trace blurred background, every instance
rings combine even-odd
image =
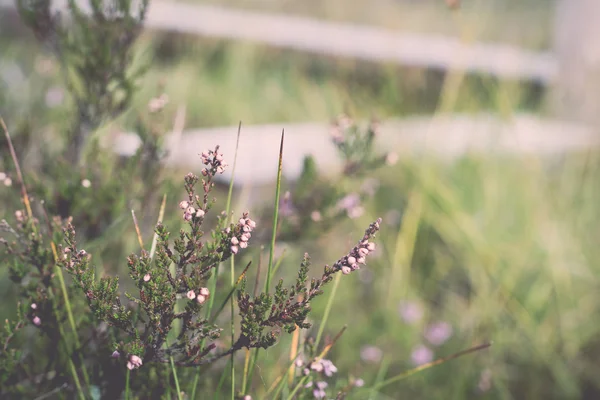
[[[594,0],[225,0],[151,1],[145,27],[136,45],[133,63],[147,66],[130,108],[95,132],[105,150],[123,158],[132,156],[142,141],[134,134],[140,110],[147,110],[150,100],[164,93],[167,99],[159,135],[167,148],[165,181],[200,168],[199,152],[220,143],[226,157],[233,158],[238,122],[242,121],[234,210],[260,211],[272,199],[280,132],[285,128],[284,189],[293,188],[308,155],[312,155],[322,175],[334,178],[342,166],[330,137],[330,121],[344,112],[360,122],[375,118],[380,122],[375,147],[395,155],[389,163],[371,174],[367,185],[357,181],[354,190],[371,192],[361,215],[341,219],[331,232],[282,243],[292,263],[307,249],[319,265],[335,260],[380,215],[384,221],[377,258],[350,279],[343,279],[326,329],[333,335],[346,323],[349,329],[330,357],[341,371],[371,382],[485,341],[494,341],[491,349],[427,371],[371,394],[371,398],[600,399],[600,341],[600,199],[598,146],[600,142],[600,2]],[[42,165],[36,155],[64,130],[73,107],[59,64],[22,23],[10,0],[0,0],[0,111],[22,152],[24,165],[35,177]],[[117,253],[104,250],[99,262],[106,271],[119,272],[116,257],[136,247],[134,235],[130,243],[122,240]],[[130,211],[144,202],[124,203],[115,218],[131,234]],[[159,200],[144,210],[148,233],[156,218]],[[5,278],[1,284],[6,302],[15,293]],[[18,191],[8,177],[0,187],[0,192]],[[324,298],[315,303],[315,322],[326,305]],[[278,369],[264,370],[263,381],[276,379]],[[7,172],[11,163],[4,151],[1,157]],[[96,240],[92,245],[101,250],[106,243]],[[179,199],[171,182],[172,201]],[[13,212],[9,206],[0,208],[8,216]]]

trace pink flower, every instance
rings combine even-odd
[[[231,246],[230,249],[233,254],[237,254],[239,250],[237,246]]]
[[[145,274],[143,278],[144,282],[148,282],[151,278],[151,276],[148,272],[147,274]]]
[[[322,399],[326,397],[326,393],[325,390],[328,386],[327,382],[323,381],[316,383],[316,387],[313,391],[313,395],[315,399]]]
[[[447,322],[441,321],[442,322],[437,322],[430,325],[427,328],[424,335],[427,340],[434,346],[439,346],[448,340],[452,336],[453,330],[451,325]]]
[[[360,352],[360,356],[362,360],[366,362],[375,364],[380,362],[383,356],[383,353],[381,349],[375,346],[371,345],[367,345],[362,348]]]
[[[193,300],[196,296],[195,292],[193,290],[189,290],[191,291],[188,291],[186,295],[188,299]]]
[[[322,220],[322,216],[320,212],[316,210],[311,213],[311,218],[314,222],[318,222]]]
[[[199,218],[204,217],[205,213],[202,209],[198,209],[196,212],[196,217]]]
[[[395,165],[398,162],[399,158],[398,154],[394,152],[387,153],[385,161],[387,165],[391,166]]]
[[[231,239],[231,243],[232,245],[236,245],[240,242],[239,241],[236,237],[232,237]]]
[[[36,315],[33,319],[33,324],[37,326],[40,326],[41,324],[41,319],[37,316]]]
[[[419,322],[423,316],[423,311],[422,307],[419,303],[412,301],[404,301],[400,303],[398,309],[399,313],[403,321],[408,324],[413,324]]]
[[[111,355],[112,358],[116,358],[115,359],[120,357],[120,354],[116,349]]]
[[[202,296],[208,297],[210,294],[210,292],[208,288],[204,287],[202,287],[199,292]]]
[[[411,360],[415,366],[423,365],[432,361],[433,359],[433,352],[427,347],[423,345],[419,345],[412,351],[411,356]]]
[[[129,360],[127,363],[127,367],[130,371],[131,370],[138,368],[142,365],[142,359],[139,357],[135,355],[131,355],[129,358]]]
[[[350,267],[346,266],[342,266],[341,270],[344,275],[347,275],[351,273],[352,271],[352,269]]]
[[[196,299],[199,304],[203,304],[206,300],[206,297],[200,294],[199,294]]]

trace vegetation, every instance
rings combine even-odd
[[[51,15],[47,2],[21,0],[20,15],[45,48],[22,32],[19,38],[0,35],[0,109],[3,113],[0,161],[1,230],[0,291],[4,329],[0,335],[0,398],[207,398],[276,399],[341,398],[374,399],[416,398],[596,398],[600,392],[597,381],[600,327],[593,318],[600,310],[597,229],[600,199],[596,183],[600,159],[594,150],[557,157],[467,155],[455,160],[439,160],[427,156],[396,159],[379,137],[375,117],[459,111],[497,113],[509,119],[516,110],[542,113],[543,90],[530,84],[498,81],[484,77],[375,66],[166,34],[141,33],[146,3],[92,1],[91,17],[70,4],[74,25],[63,25]],[[261,197],[245,210],[245,190],[235,186],[235,154],[223,154],[215,142],[197,150],[205,169],[190,172],[173,170],[165,164],[164,135],[185,104],[189,126],[282,121],[325,120],[346,111],[333,122],[331,138],[345,167],[339,176],[322,170],[313,158],[306,158],[301,178],[292,183],[281,178],[281,157],[275,186],[257,191]],[[105,149],[105,142],[116,129],[135,132],[141,144],[133,158],[118,157]],[[225,168],[234,170],[229,187],[216,182]],[[279,148],[286,157],[284,134]]]

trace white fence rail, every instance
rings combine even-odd
[[[532,115],[514,115],[510,122],[490,115],[440,115],[432,117],[417,117],[399,120],[390,120],[381,124],[380,137],[376,140],[382,150],[395,152],[402,157],[425,155],[452,158],[471,152],[487,153],[551,155],[600,147],[600,136],[584,125],[542,119]],[[246,184],[260,184],[272,182],[275,178],[281,132],[285,128],[284,167],[284,176],[292,180],[300,174],[304,155],[312,154],[320,167],[334,172],[341,167],[334,147],[330,141],[328,126],[322,123],[282,124],[242,126],[236,173],[236,181]],[[237,132],[237,126],[189,130],[183,135],[168,134],[166,142],[170,155],[167,162],[175,166],[190,168],[197,171],[202,168],[199,153],[218,144],[230,160],[234,155]],[[119,134],[112,138],[108,145],[121,155],[132,155],[140,141],[134,134]],[[222,178],[229,178],[226,172]]]
[[[525,79],[547,83],[553,81],[557,73],[557,63],[552,53],[536,53],[508,45],[478,43],[466,44],[457,39],[443,36],[415,35],[366,26],[346,24],[293,16],[237,10],[220,7],[187,4],[160,0],[151,2],[146,24],[147,28],[171,31],[210,37],[249,41],[276,47],[327,55],[403,65],[484,73],[506,79]],[[65,10],[66,0],[59,0],[54,3],[55,8]],[[0,0],[0,6],[14,7],[14,0]],[[83,9],[87,2],[81,1]]]

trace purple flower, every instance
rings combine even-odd
[[[413,349],[411,356],[411,360],[415,366],[423,365],[433,360],[433,354],[432,350],[427,347],[423,345],[420,345]]]
[[[321,359],[311,363],[310,366],[311,369],[317,372],[323,372],[326,376],[330,377],[339,370],[337,368],[330,360],[325,359]]]
[[[420,321],[423,316],[423,310],[422,306],[418,303],[414,301],[402,301],[400,304],[398,309],[400,316],[405,323],[410,324],[414,324]]]
[[[426,330],[424,334],[425,338],[434,346],[439,346],[448,340],[452,336],[453,330],[451,325],[447,322],[441,321],[429,325]]]
[[[367,345],[362,348],[360,352],[360,356],[362,360],[366,362],[375,364],[380,362],[383,356],[383,353],[381,349],[375,346],[371,345]]]
[[[323,381],[321,381],[316,383],[316,387],[313,391],[313,396],[317,399],[321,399],[326,397],[326,393],[325,390],[328,386],[327,382]]]
[[[364,212],[364,208],[360,205],[360,196],[356,193],[352,193],[340,199],[337,203],[335,207],[339,210],[345,210],[350,218],[357,218],[361,216]]]
[[[373,178],[370,178],[365,180],[361,186],[361,191],[368,195],[369,196],[374,196],[376,192],[380,185],[379,181],[378,180]]]

